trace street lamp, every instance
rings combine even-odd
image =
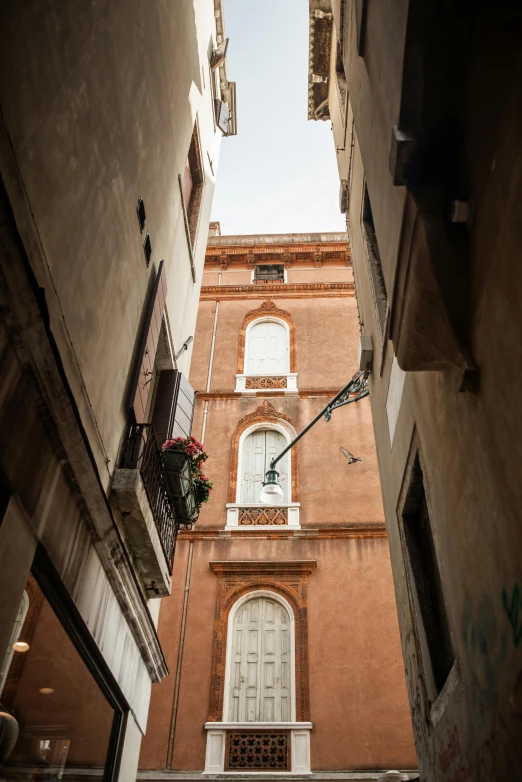
[[[284,498],[284,492],[278,480],[279,474],[275,469],[276,464],[315,424],[323,415],[326,422],[330,420],[334,409],[357,401],[369,395],[367,380],[370,371],[360,371],[356,373],[349,382],[325,407],[275,458],[271,460],[269,468],[265,475],[265,481],[260,493],[260,502],[269,505],[278,505],[282,503]]]

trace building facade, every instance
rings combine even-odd
[[[171,571],[178,522],[165,494],[160,452],[149,425],[158,421],[158,437],[189,429],[193,395],[187,379],[221,136],[235,134],[235,84],[228,81],[222,0],[172,5],[131,2],[80,2],[72,4],[7,2],[0,11],[0,357],[0,759],[3,779],[135,779],[141,737],[146,729],[151,686],[169,673],[156,631],[160,599],[172,591]]]
[[[522,371],[518,205],[521,193],[519,139],[522,125],[516,82],[522,72],[519,46],[522,18],[514,4],[403,2],[390,3],[310,0],[309,118],[331,119],[340,179],[340,206],[346,213],[363,333],[373,339],[371,402],[406,673],[421,779],[432,781],[516,779],[522,775],[522,714],[520,568],[522,550],[520,458],[521,401],[515,390]]]
[[[220,236],[218,224],[211,224],[190,379],[196,395],[193,433],[208,453],[204,471],[215,485],[194,529],[179,533],[171,597],[162,602],[158,632],[171,675],[153,688],[149,726],[140,757],[139,780],[203,778],[205,774],[256,774],[305,775],[332,772],[328,778],[374,780],[383,770],[416,768],[400,648],[369,403],[367,399],[335,410],[328,424],[323,418],[277,465],[284,495],[282,504],[274,508],[259,502],[267,464],[339,393],[357,369],[359,325],[349,250],[345,234]]]

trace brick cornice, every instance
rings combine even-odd
[[[341,539],[380,539],[388,537],[384,521],[375,521],[373,522],[354,522],[346,524],[332,524],[320,526],[307,526],[295,531],[287,527],[276,527],[272,530],[256,530],[252,528],[225,531],[222,527],[206,528],[196,527],[192,530],[181,531],[178,535],[179,540],[206,540],[228,538],[273,539],[302,538],[323,540],[328,539],[332,540]]]
[[[210,300],[226,301],[224,300],[244,299],[261,300],[266,299],[269,293],[271,299],[278,298],[290,299],[296,298],[341,297],[355,297],[355,285],[350,282],[332,282],[325,283],[266,284],[262,286],[258,285],[228,285],[202,286],[200,299],[203,301]]]
[[[289,398],[279,391],[272,391],[269,389],[259,389],[247,394],[241,392],[220,390],[210,391],[196,391],[196,396],[198,401],[218,400],[241,400],[246,397],[255,399],[260,397],[264,398],[268,397],[273,398]],[[306,398],[314,396],[331,398],[338,394],[341,389],[337,388],[331,389],[323,388],[317,389],[299,389],[299,391],[292,393],[292,397]]]
[[[258,575],[272,575],[276,574],[280,577],[287,576],[297,576],[308,575],[313,572],[317,564],[315,560],[280,561],[268,560],[230,560],[226,561],[210,561],[209,566],[215,573],[221,577],[227,576]]]

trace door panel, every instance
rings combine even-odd
[[[249,722],[268,722],[289,721],[291,717],[291,697],[290,620],[287,610],[278,602],[266,597],[257,597],[243,604],[236,614],[231,635],[232,642],[231,659],[230,694],[228,719],[232,721]]]

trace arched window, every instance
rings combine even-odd
[[[246,338],[245,367],[245,374],[254,376],[261,375],[283,375],[289,373],[289,332],[287,324],[280,320],[272,319],[265,319],[254,321],[247,331]]]
[[[284,600],[274,593],[262,591],[253,593],[237,603],[230,615],[228,633],[228,696],[225,701],[224,719],[233,722],[289,722],[295,718],[294,670],[294,626],[291,608]]]
[[[270,428],[258,428],[248,434],[242,443],[242,447],[240,451],[239,480],[239,502],[248,504],[259,503],[260,492],[264,481],[266,471],[269,469],[270,461],[285,448],[289,440],[278,430]],[[289,489],[289,458],[287,453],[276,466],[279,476],[279,480],[284,492],[284,503],[290,502]]]

